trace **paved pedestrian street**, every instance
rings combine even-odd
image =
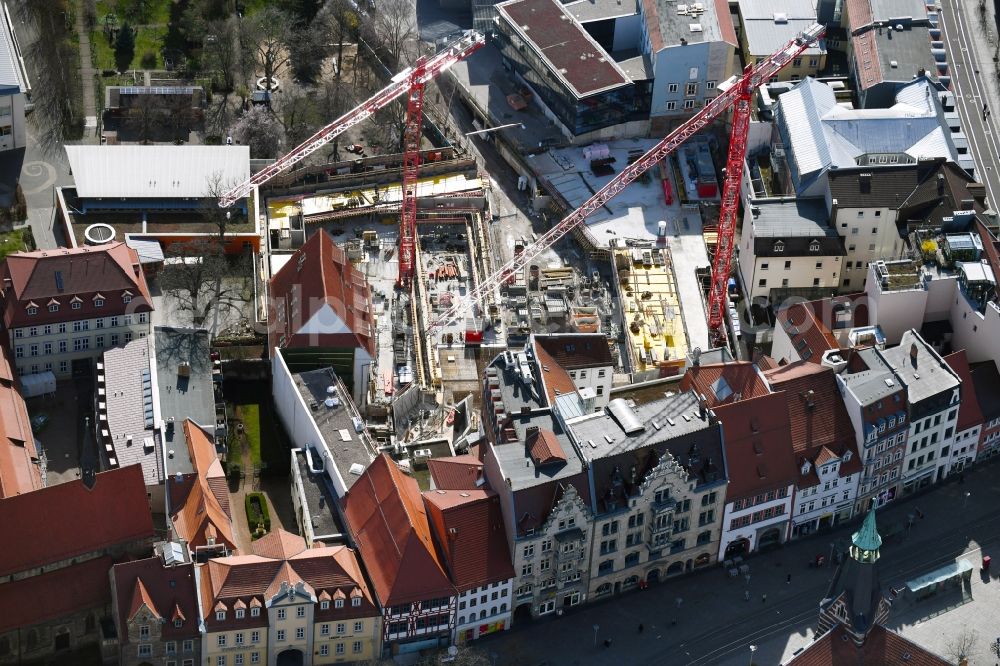
[[[744,666],[750,662],[750,645],[756,646],[753,663],[766,666],[787,662],[812,641],[820,603],[835,569],[808,567],[820,553],[829,559],[833,540],[845,542],[861,523],[856,520],[845,528],[796,542],[770,553],[750,557],[751,579],[728,577],[720,566],[573,610],[560,617],[545,618],[518,625],[503,635],[480,640],[480,645],[495,655],[496,666],[534,665],[561,666],[590,664],[715,665]],[[970,589],[937,595],[920,602],[897,599],[886,626],[953,662],[950,650],[965,638],[969,648],[970,666],[995,664],[997,657],[990,651],[1000,632],[1000,583],[995,569],[989,578],[979,573],[982,554],[1000,554],[1000,515],[994,510],[1000,497],[1000,466],[991,464],[966,473],[965,483],[953,482],[913,498],[902,499],[877,514],[879,530],[884,539],[879,566],[884,590],[904,588],[905,582],[963,557],[975,566]]]

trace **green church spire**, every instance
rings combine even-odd
[[[872,508],[866,516],[861,527],[852,537],[851,557],[860,562],[875,562],[879,557],[879,551],[882,541],[877,529],[874,508]]]

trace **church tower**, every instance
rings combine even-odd
[[[821,602],[817,634],[823,634],[840,623],[857,645],[861,647],[872,628],[886,620],[890,609],[890,601],[882,594],[878,571],[879,552],[882,541],[876,526],[875,511],[873,508],[866,516],[860,529],[853,535],[848,554],[839,566],[826,596]]]

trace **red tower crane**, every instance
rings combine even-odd
[[[649,169],[669,155],[686,140],[705,127],[726,110],[733,107],[735,112],[722,194],[717,248],[713,268],[708,317],[710,332],[716,343],[725,340],[724,311],[726,288],[732,256],[743,164],[745,157],[753,91],[821,38],[825,28],[815,23],[773,54],[754,65],[748,65],[739,79],[730,87],[708,103],[704,108],[668,135],[636,161],[626,167],[607,184],[581,205],[494,273],[484,279],[463,299],[455,301],[451,307],[436,318],[429,328],[433,330],[458,319],[470,305],[479,307],[517,272],[524,269],[537,255],[552,246]]]
[[[426,83],[473,53],[486,43],[483,34],[469,30],[463,36],[432,56],[421,58],[416,65],[395,75],[389,84],[370,98],[324,127],[298,146],[267,167],[233,188],[218,199],[220,207],[229,207],[237,200],[246,196],[254,187],[263,184],[332,141],[346,130],[362,122],[404,94],[409,92],[404,169],[403,208],[405,221],[407,212],[407,174],[411,180],[410,199],[415,199],[416,176],[419,163],[419,139],[423,93]],[[412,276],[412,227],[416,218],[416,201],[409,202],[413,212],[410,234],[410,271]],[[416,127],[416,140],[411,143],[410,138],[412,126]],[[403,250],[402,241],[404,236],[401,232],[401,255]]]

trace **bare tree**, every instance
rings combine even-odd
[[[239,183],[225,179],[221,171],[214,171],[208,176],[206,186],[206,196],[201,207],[201,216],[204,221],[213,225],[218,229],[218,236],[217,241],[221,247],[225,242],[225,235],[228,227],[238,214],[235,210],[221,208],[218,204],[219,199]]]
[[[251,157],[255,159],[273,158],[277,156],[282,143],[283,132],[282,127],[272,112],[264,106],[254,106],[244,113],[232,128],[230,133],[233,139],[239,143],[250,146]]]
[[[336,43],[336,62],[335,75],[336,81],[340,80],[343,67],[343,54],[345,41],[349,39],[357,39],[360,25],[358,14],[347,0],[328,0],[320,10],[314,21],[314,25],[327,34],[332,35],[332,43]]]
[[[167,261],[157,277],[162,292],[175,300],[180,309],[190,315],[193,325],[202,326],[213,313],[224,314],[233,309],[239,310],[244,301],[245,276],[238,266],[234,267],[223,253],[221,245],[214,240],[205,239],[171,245],[167,253]]]
[[[158,101],[154,95],[146,94],[134,95],[126,112],[125,126],[133,132],[136,140],[145,145],[153,139],[152,135],[162,111],[158,106]]]
[[[204,52],[207,62],[217,69],[221,76],[221,88],[224,93],[230,93],[235,87],[235,79],[239,59],[236,45],[237,35],[236,18],[213,20],[207,24],[204,46]]]
[[[957,664],[971,655],[975,647],[978,636],[976,630],[964,629],[947,644],[946,649],[946,654],[952,662]]]
[[[244,41],[252,46],[255,58],[265,78],[265,88],[270,91],[273,78],[283,70],[289,60],[288,44],[292,35],[290,19],[287,15],[272,5],[268,5],[244,23]]]
[[[277,116],[283,127],[288,145],[297,145],[311,135],[318,127],[318,121],[316,103],[298,87],[292,87],[283,92],[277,102],[276,106]]]
[[[377,11],[373,15],[373,21],[371,26],[376,48],[382,49],[389,61],[385,64],[394,71],[398,71],[408,59],[406,56],[409,43],[417,36],[414,7],[409,0],[385,0],[379,3]]]

